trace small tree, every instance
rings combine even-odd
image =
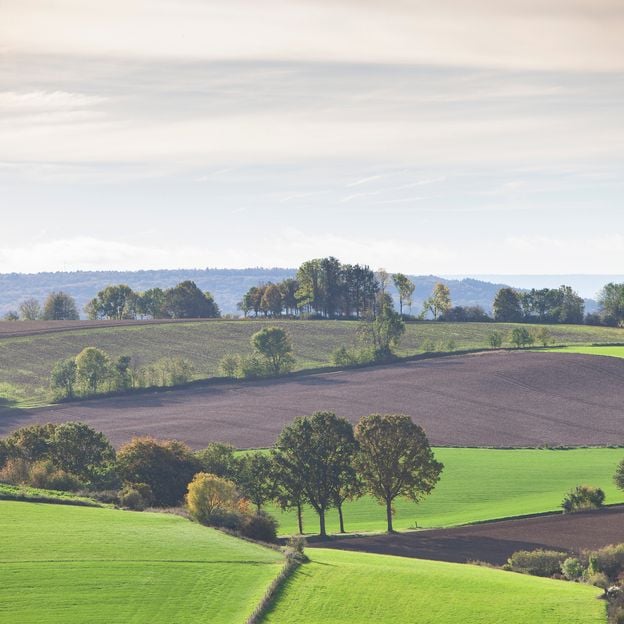
[[[98,388],[102,382],[110,376],[111,372],[111,364],[108,355],[103,351],[94,347],[87,347],[81,351],[75,359],[77,369],[77,376],[92,393],[97,393]]]
[[[449,310],[452,306],[449,287],[441,283],[436,283],[431,296],[424,302],[424,310],[431,312],[435,320]]]
[[[355,465],[367,491],[386,507],[387,529],[389,533],[393,531],[392,517],[393,513],[392,506],[394,499],[400,496],[404,496],[416,502],[432,491],[439,479],[444,465],[436,461],[425,434],[421,427],[413,423],[409,416],[398,414],[374,414],[361,418],[355,429],[355,437],[359,445]]]
[[[534,339],[530,332],[524,327],[517,327],[512,330],[511,335],[511,341],[517,348],[521,348],[525,346],[531,345],[534,341]]]
[[[278,327],[266,327],[251,336],[251,342],[252,346],[266,361],[273,374],[278,375],[291,369],[294,363],[294,359],[292,355],[293,347],[290,339],[286,331]]]
[[[523,315],[520,296],[516,290],[506,287],[499,290],[496,295],[493,304],[494,319],[499,322],[516,322],[521,321]]]
[[[218,510],[223,511],[235,509],[238,498],[238,494],[234,482],[215,475],[202,472],[196,474],[188,486],[186,497],[186,504],[190,514],[198,521],[202,523],[210,523],[210,517]]]
[[[53,390],[57,391],[60,396],[64,398],[73,398],[77,375],[77,367],[75,358],[68,358],[66,359],[57,361],[53,367],[50,378],[50,384]]]
[[[30,298],[23,301],[20,305],[20,314],[22,319],[32,321],[39,320],[42,315],[42,311],[41,306],[38,300],[34,298]]]
[[[397,273],[392,275],[393,282],[399,294],[399,312],[402,317],[403,313],[403,306],[408,305],[411,309],[412,302],[412,298],[415,288],[415,284],[405,275],[401,273]]]
[[[492,348],[499,348],[502,346],[503,338],[503,334],[498,331],[494,331],[489,334],[488,339],[489,343]]]
[[[205,449],[195,452],[195,456],[197,459],[203,472],[212,474],[232,480],[235,480],[238,473],[239,465],[234,453],[235,449],[232,445],[222,443],[214,442],[208,445]]]
[[[587,485],[579,485],[568,493],[565,497],[561,505],[563,509],[564,513],[601,508],[605,499],[605,494],[603,490],[599,488]]]
[[[43,320],[78,320],[79,316],[75,300],[69,295],[63,292],[52,292],[47,298],[44,304]]]
[[[369,318],[361,321],[358,328],[358,335],[360,339],[371,352],[373,361],[383,361],[392,358],[396,349],[400,342],[401,338],[405,332],[405,324],[400,315],[394,311],[390,305],[383,305],[380,310],[379,314],[374,318]]]

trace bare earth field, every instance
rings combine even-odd
[[[309,545],[338,549],[462,563],[478,560],[497,565],[503,565],[512,553],[518,550],[550,549],[573,552],[578,552],[585,549],[596,549],[609,544],[624,542],[624,506],[614,506],[595,511],[572,514],[559,514],[492,522],[447,529],[428,530],[333,539],[329,541],[318,542]]]
[[[283,426],[297,416],[311,413],[316,410],[331,410],[354,421],[363,415],[378,411],[407,413],[424,427],[433,445],[517,447],[547,445],[618,445],[623,443],[624,360],[583,355],[527,352],[492,352],[474,355],[446,357],[379,367],[302,376],[279,380],[212,384],[173,391],[121,396],[29,410],[0,409],[0,435],[6,435],[15,428],[37,422],[84,421],[107,434],[117,446],[135,435],[151,435],[161,438],[178,438],[199,449],[211,441],[226,441],[240,448],[271,447]]]

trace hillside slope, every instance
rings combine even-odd
[[[227,624],[244,622],[281,568],[283,557],[278,553],[192,523],[174,515],[128,512],[104,509],[0,501],[0,621],[4,624],[98,624],[135,623],[166,624],[200,623]]]

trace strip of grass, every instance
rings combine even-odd
[[[74,494],[74,493],[21,486],[16,486],[3,483],[0,483],[0,500],[29,501],[86,506],[103,507],[108,506],[91,498]]]
[[[196,623],[230,624],[243,621],[251,613],[273,579],[281,570],[283,559],[279,553],[198,525],[173,515],[0,501],[0,622],[51,624],[96,623],[107,624],[136,622],[153,624]]]
[[[562,353],[572,353],[589,355],[606,356],[620,358],[624,358],[624,346],[590,346],[574,345],[576,346],[571,346],[554,349],[547,349],[547,351]]]
[[[618,490],[612,482],[617,464],[624,458],[624,449],[596,448],[587,449],[553,450],[529,449],[509,450],[462,448],[436,448],[436,458],[445,463],[442,478],[431,495],[418,504],[402,499],[395,501],[395,529],[445,527],[495,519],[560,510],[560,503],[568,490],[580,484],[590,484],[604,488],[608,504],[624,502],[624,493]],[[385,530],[385,509],[368,496],[345,504],[344,513],[347,532],[368,532]],[[274,507],[267,509],[279,519],[281,534],[297,533],[296,513],[282,512]],[[304,531],[312,533],[318,532],[318,519],[312,509],[306,509],[304,516]],[[337,533],[339,529],[337,513],[332,509],[327,517],[327,531]]]
[[[331,363],[331,355],[337,346],[353,344],[358,324],[354,321],[300,321],[224,320],[209,322],[196,322],[80,329],[65,332],[0,339],[0,408],[3,398],[6,406],[29,407],[50,402],[49,377],[52,367],[57,360],[75,355],[88,345],[103,348],[114,358],[129,354],[140,366],[153,363],[165,357],[185,357],[193,363],[197,380],[217,376],[219,362],[225,354],[245,353],[250,350],[249,339],[252,334],[268,324],[285,327],[292,337],[298,370],[322,367]],[[447,350],[452,342],[455,349],[477,349],[489,347],[488,336],[495,330],[509,336],[514,324],[421,322],[408,324],[398,355],[405,356],[421,353],[426,342],[441,350]],[[615,342],[624,341],[623,329],[569,325],[548,326],[556,344]]]
[[[440,624],[467,622],[478,624],[524,624],[529,623],[552,624],[596,624],[606,622],[605,603],[596,599],[600,591],[590,586],[538,578],[473,566],[331,550],[313,549],[312,562],[299,568],[287,582],[263,621],[267,624],[313,624],[331,622],[335,624],[399,623]]]

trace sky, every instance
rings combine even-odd
[[[293,0],[106,0],[0,0],[0,273],[56,270],[296,266],[306,259],[328,255],[411,274],[559,274],[624,272],[624,2],[620,0]]]

